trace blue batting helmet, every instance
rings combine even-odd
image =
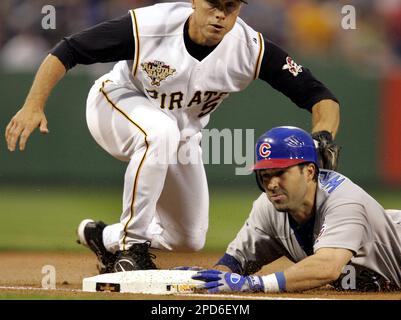
[[[276,168],[284,168],[307,162],[313,162],[318,167],[317,153],[313,139],[309,133],[299,128],[290,126],[283,126],[279,127],[276,127],[264,133],[257,141],[255,149],[256,153],[256,162],[252,170]]]

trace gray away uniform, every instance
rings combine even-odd
[[[401,289],[401,210],[386,210],[374,199],[349,179],[337,172],[321,169],[316,198],[316,216],[299,230],[288,213],[277,211],[264,193],[254,202],[252,210],[248,219],[235,238],[229,245],[225,256],[229,255],[235,258],[239,264],[238,268],[242,274],[250,274],[255,272],[263,266],[282,256],[286,256],[294,262],[298,262],[322,248],[344,248],[352,251],[354,255],[350,263],[355,266],[362,269],[366,268],[377,273],[397,287]]]

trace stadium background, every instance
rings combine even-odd
[[[0,202],[0,248],[2,252],[17,250],[49,250],[84,251],[75,244],[75,228],[81,219],[90,217],[111,223],[117,221],[120,213],[122,184],[125,164],[114,159],[100,149],[87,130],[85,119],[85,104],[87,93],[94,79],[111,68],[112,64],[76,67],[62,80],[54,91],[47,105],[50,134],[42,137],[37,132],[32,135],[25,152],[8,153],[4,139],[4,130],[11,117],[23,103],[38,65],[48,52],[62,37],[104,20],[122,15],[129,9],[164,1],[125,0],[113,1],[90,0],[82,1],[29,1],[5,0],[0,3]],[[401,208],[401,5],[399,1],[384,0],[352,1],[357,13],[356,30],[344,30],[341,26],[341,9],[348,1],[276,0],[251,0],[249,6],[244,6],[241,16],[252,26],[288,50],[298,63],[308,67],[335,93],[341,102],[341,126],[336,140],[342,147],[339,170],[368,190],[387,208]],[[260,81],[256,81],[244,92],[232,95],[212,116],[207,129],[255,129],[255,139],[269,127],[281,125],[296,125],[310,131],[311,121],[308,113],[295,107],[289,100]],[[240,227],[248,213],[253,200],[259,193],[252,175],[235,176],[236,164],[210,164],[206,166],[211,197],[210,214],[210,227],[205,250],[223,251]],[[43,6],[49,4],[56,7],[56,30],[44,30],[41,26]]]

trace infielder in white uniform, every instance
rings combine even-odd
[[[287,96],[297,105],[312,113],[312,131],[320,147],[323,167],[336,166],[338,149],[333,140],[339,126],[339,105],[334,95],[305,68],[297,64],[286,52],[254,30],[238,17],[243,0],[192,0],[190,4],[183,2],[161,4],[132,10],[125,16],[98,25],[63,39],[51,52],[39,69],[24,105],[11,120],[6,130],[6,138],[9,150],[14,151],[19,140],[19,150],[24,150],[29,135],[38,126],[41,133],[48,133],[47,122],[44,111],[46,101],[53,88],[66,72],[77,64],[118,61],[113,70],[96,81],[89,93],[87,101],[87,121],[89,129],[96,142],[114,157],[128,163],[124,183],[123,206],[120,222],[109,226],[88,219],[83,221],[78,228],[79,241],[94,251],[100,262],[100,272],[156,268],[148,251],[149,247],[167,250],[199,250],[204,246],[208,223],[208,209],[209,203],[207,183],[201,156],[201,129],[207,125],[210,115],[230,93],[243,90],[254,80],[260,78]],[[191,150],[191,162],[178,161],[180,150]]]
[[[234,291],[262,291],[271,292],[304,290],[331,284],[337,289],[367,291],[401,290],[401,210],[386,210],[362,189],[340,173],[329,170],[318,170],[316,153],[312,137],[302,129],[291,127],[275,127],[261,136],[256,145],[256,155],[257,161],[254,167],[260,187],[264,191],[254,203],[249,217],[235,238],[229,245],[224,256],[216,264],[220,270],[211,270],[199,271],[195,278],[205,281],[204,287],[211,292]],[[284,255],[296,263],[282,272],[262,276],[247,276],[258,271],[265,265]],[[227,269],[231,272],[222,272]]]

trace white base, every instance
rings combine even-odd
[[[141,270],[139,271],[131,271],[105,274],[83,279],[83,285],[82,290],[85,292],[89,292],[106,291],[128,293],[157,294],[192,293],[198,285],[205,283],[202,281],[194,280],[190,277],[198,271],[188,270]]]

